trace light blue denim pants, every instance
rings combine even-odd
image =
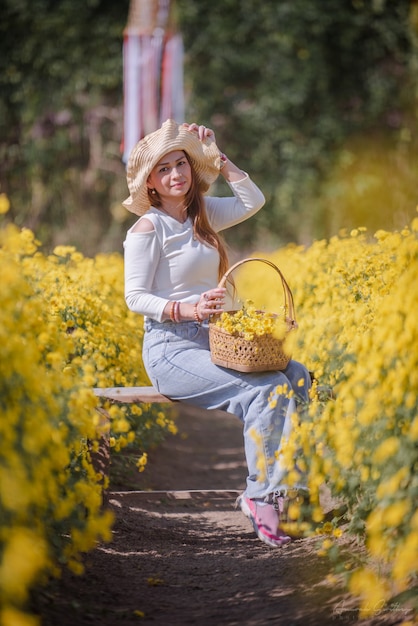
[[[283,437],[287,437],[291,428],[291,415],[296,411],[296,404],[307,404],[310,385],[309,371],[301,363],[291,360],[285,371],[253,373],[243,373],[220,367],[212,363],[209,348],[209,332],[207,322],[201,325],[195,322],[174,323],[170,322],[161,323],[146,319],[143,343],[143,362],[152,383],[159,392],[173,399],[182,401],[202,408],[224,410],[238,417],[243,423],[244,444],[248,473],[245,493],[250,498],[264,498],[275,491],[286,489],[285,472],[278,458]],[[284,386],[295,391],[296,399],[289,399],[286,393],[278,393],[277,386]],[[300,487],[305,486],[302,476]]]

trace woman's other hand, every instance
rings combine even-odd
[[[209,318],[214,313],[218,314],[223,312],[223,307],[225,303],[225,298],[226,288],[218,287],[207,291],[202,294],[197,304],[197,312],[200,319],[204,320]]]

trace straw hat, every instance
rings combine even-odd
[[[221,153],[215,142],[210,137],[201,142],[196,132],[190,131],[183,125],[169,119],[162,124],[161,128],[141,139],[133,149],[128,160],[127,175],[127,180],[130,196],[122,203],[125,208],[138,215],[143,215],[150,207],[150,202],[146,182],[152,170],[164,155],[175,150],[184,150],[189,158],[196,174],[200,190],[205,193],[216,179],[219,174],[221,162]]]

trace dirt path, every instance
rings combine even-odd
[[[148,469],[142,474],[131,472],[123,476],[121,485],[119,473],[112,479],[113,487],[109,502],[116,515],[112,544],[101,545],[86,558],[86,576],[76,577],[67,572],[40,595],[35,604],[44,626],[105,626],[149,624],[155,626],[258,626],[271,625],[276,626],[339,624],[385,626],[400,624],[410,616],[405,609],[393,605],[372,619],[359,621],[355,601],[345,591],[341,583],[330,580],[331,569],[327,560],[317,556],[317,538],[296,541],[281,549],[271,549],[257,539],[248,520],[234,506],[235,499],[242,489],[246,474],[243,453],[241,427],[238,421],[219,412],[200,412],[186,408],[178,418],[180,434],[169,438],[150,457]]]

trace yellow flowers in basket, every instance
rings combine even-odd
[[[239,371],[246,372],[277,370],[285,369],[290,359],[284,348],[284,343],[287,333],[296,326],[292,293],[284,277],[278,268],[268,260],[260,258],[243,259],[228,270],[220,281],[219,286],[223,287],[232,271],[241,264],[251,261],[260,261],[274,268],[280,276],[285,298],[284,313],[282,317],[274,313],[265,312],[257,309],[250,300],[238,311],[228,311],[221,314],[212,316],[209,325],[209,337],[212,362],[218,365]]]
[[[239,335],[251,342],[255,337],[259,337],[265,335],[272,335],[278,339],[283,340],[287,331],[287,327],[284,318],[280,318],[277,314],[271,313],[257,309],[251,300],[247,300],[239,311],[225,312],[218,316],[214,323],[219,328],[232,335]]]

